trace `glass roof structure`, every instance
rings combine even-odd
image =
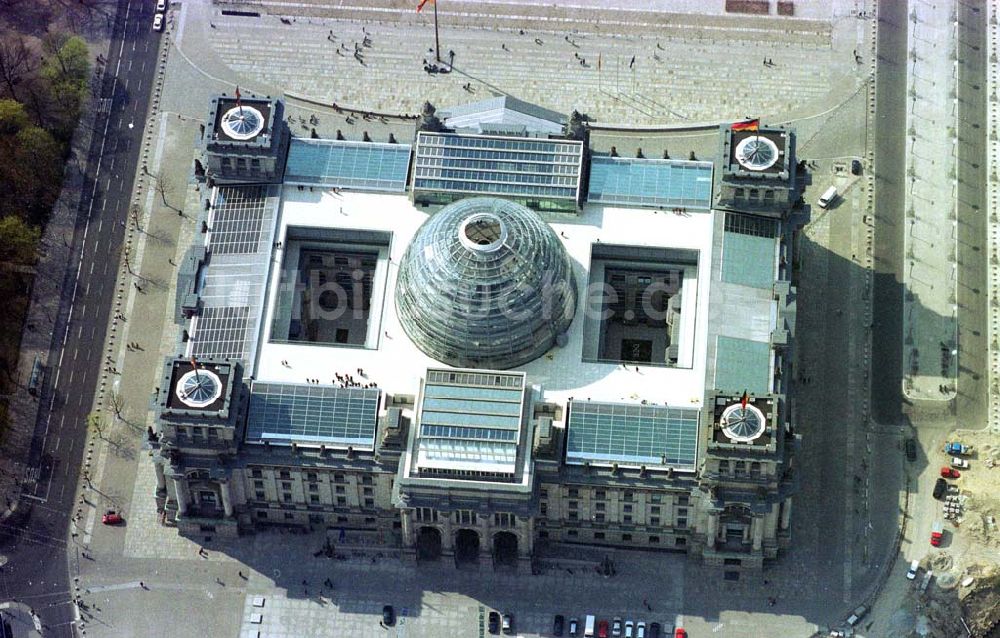
[[[256,382],[251,389],[246,440],[255,442],[300,443],[373,449],[381,391],[377,389],[347,388],[306,384],[288,384]]]
[[[751,170],[759,171],[771,168],[779,158],[779,151],[777,145],[771,140],[766,137],[754,136],[744,138],[737,143],[735,151],[735,157],[742,166]]]
[[[771,345],[767,342],[719,335],[716,342],[715,388],[722,391],[737,393],[747,391],[756,395],[767,395],[770,391]]]
[[[289,184],[385,192],[405,192],[409,169],[411,146],[407,144],[374,143],[331,140],[291,138],[286,165],[284,183]]]
[[[694,470],[697,453],[699,417],[699,409],[648,405],[574,400],[570,402],[566,462],[573,464],[589,463],[658,466]]]
[[[583,154],[583,143],[576,140],[472,135],[420,132],[418,136],[416,148],[413,187],[413,191],[445,191],[461,194],[497,195],[514,199],[525,198],[566,200],[574,206],[579,198],[580,178]]]
[[[198,293],[203,306],[191,324],[188,356],[242,359],[248,365],[255,361],[257,342],[278,208],[280,187],[276,185],[237,185],[217,188],[208,224],[207,248],[211,256],[199,273]]]
[[[250,106],[240,105],[230,109],[222,116],[221,125],[225,133],[234,140],[248,140],[256,136],[263,130],[265,123],[265,118],[259,110]]]
[[[769,289],[773,288],[776,279],[775,258],[777,247],[777,240],[772,237],[761,237],[726,231],[723,239],[722,262],[722,277],[723,281],[756,288]]]
[[[711,206],[712,182],[712,162],[704,162],[595,156],[591,159],[587,201],[591,203],[657,208],[676,207],[707,211]]]
[[[498,198],[469,198],[451,204],[430,217],[415,234],[400,264],[396,292],[397,311],[404,331],[423,352],[437,360],[455,367],[509,369],[528,362],[546,353],[569,328],[575,313],[577,292],[571,262],[555,232],[532,211],[516,203]]]
[[[418,471],[440,469],[514,476],[515,472],[522,419],[524,392],[524,374],[518,373],[477,372],[433,369],[427,372],[420,409],[416,465]]]

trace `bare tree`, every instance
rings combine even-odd
[[[11,32],[0,33],[0,81],[11,99],[19,99],[17,86],[33,75],[36,69],[36,58],[26,44],[24,38],[19,34]]]
[[[166,196],[166,192],[172,188],[172,183],[169,177],[161,170],[155,177],[155,190],[161,197],[164,207],[173,208],[167,201]]]
[[[122,413],[125,407],[125,401],[121,394],[118,390],[112,390],[109,401],[113,411],[118,419],[125,420]]]
[[[98,413],[93,412],[87,415],[87,422],[88,428],[92,429],[96,432],[97,436],[103,440],[106,440],[107,424],[106,420]]]

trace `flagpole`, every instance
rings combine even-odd
[[[435,34],[436,58],[437,62],[441,62],[440,42],[439,37],[438,13],[437,6],[437,0],[432,0],[434,7],[434,16]]]

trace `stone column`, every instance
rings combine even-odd
[[[414,545],[413,530],[411,516],[413,511],[409,509],[399,509],[398,511],[401,519],[402,543],[404,547],[410,547]]]
[[[715,549],[717,535],[718,537],[718,514],[714,512],[710,512],[708,516],[706,536],[706,540],[708,547]]]
[[[442,554],[448,553],[452,553],[454,549],[454,542],[452,526],[452,517],[450,512],[448,512],[446,517],[439,517],[441,524],[440,528],[442,533]]]
[[[166,482],[165,471],[162,463],[154,462],[154,467],[156,478],[156,496],[165,496],[167,487]]]
[[[750,529],[752,541],[752,549],[757,552],[761,549],[763,533],[763,518],[754,516],[752,520]]]
[[[224,516],[230,519],[233,515],[233,509],[230,488],[230,482],[227,480],[220,481],[221,494],[221,498],[224,511]]]
[[[185,516],[191,503],[191,499],[186,480],[182,475],[173,477],[179,516]]]
[[[792,498],[787,498],[782,505],[782,510],[780,520],[780,530],[787,530],[790,525],[790,517],[792,502]]]

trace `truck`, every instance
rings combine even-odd
[[[944,448],[945,453],[950,456],[965,456],[970,455],[973,451],[973,446],[963,444],[959,442],[947,442]]]
[[[952,457],[951,462],[951,466],[954,468],[965,469],[969,469],[969,464],[968,460],[958,457]]]
[[[944,530],[942,521],[936,521],[933,525],[930,537],[930,541],[931,545],[937,547],[942,544]]]

